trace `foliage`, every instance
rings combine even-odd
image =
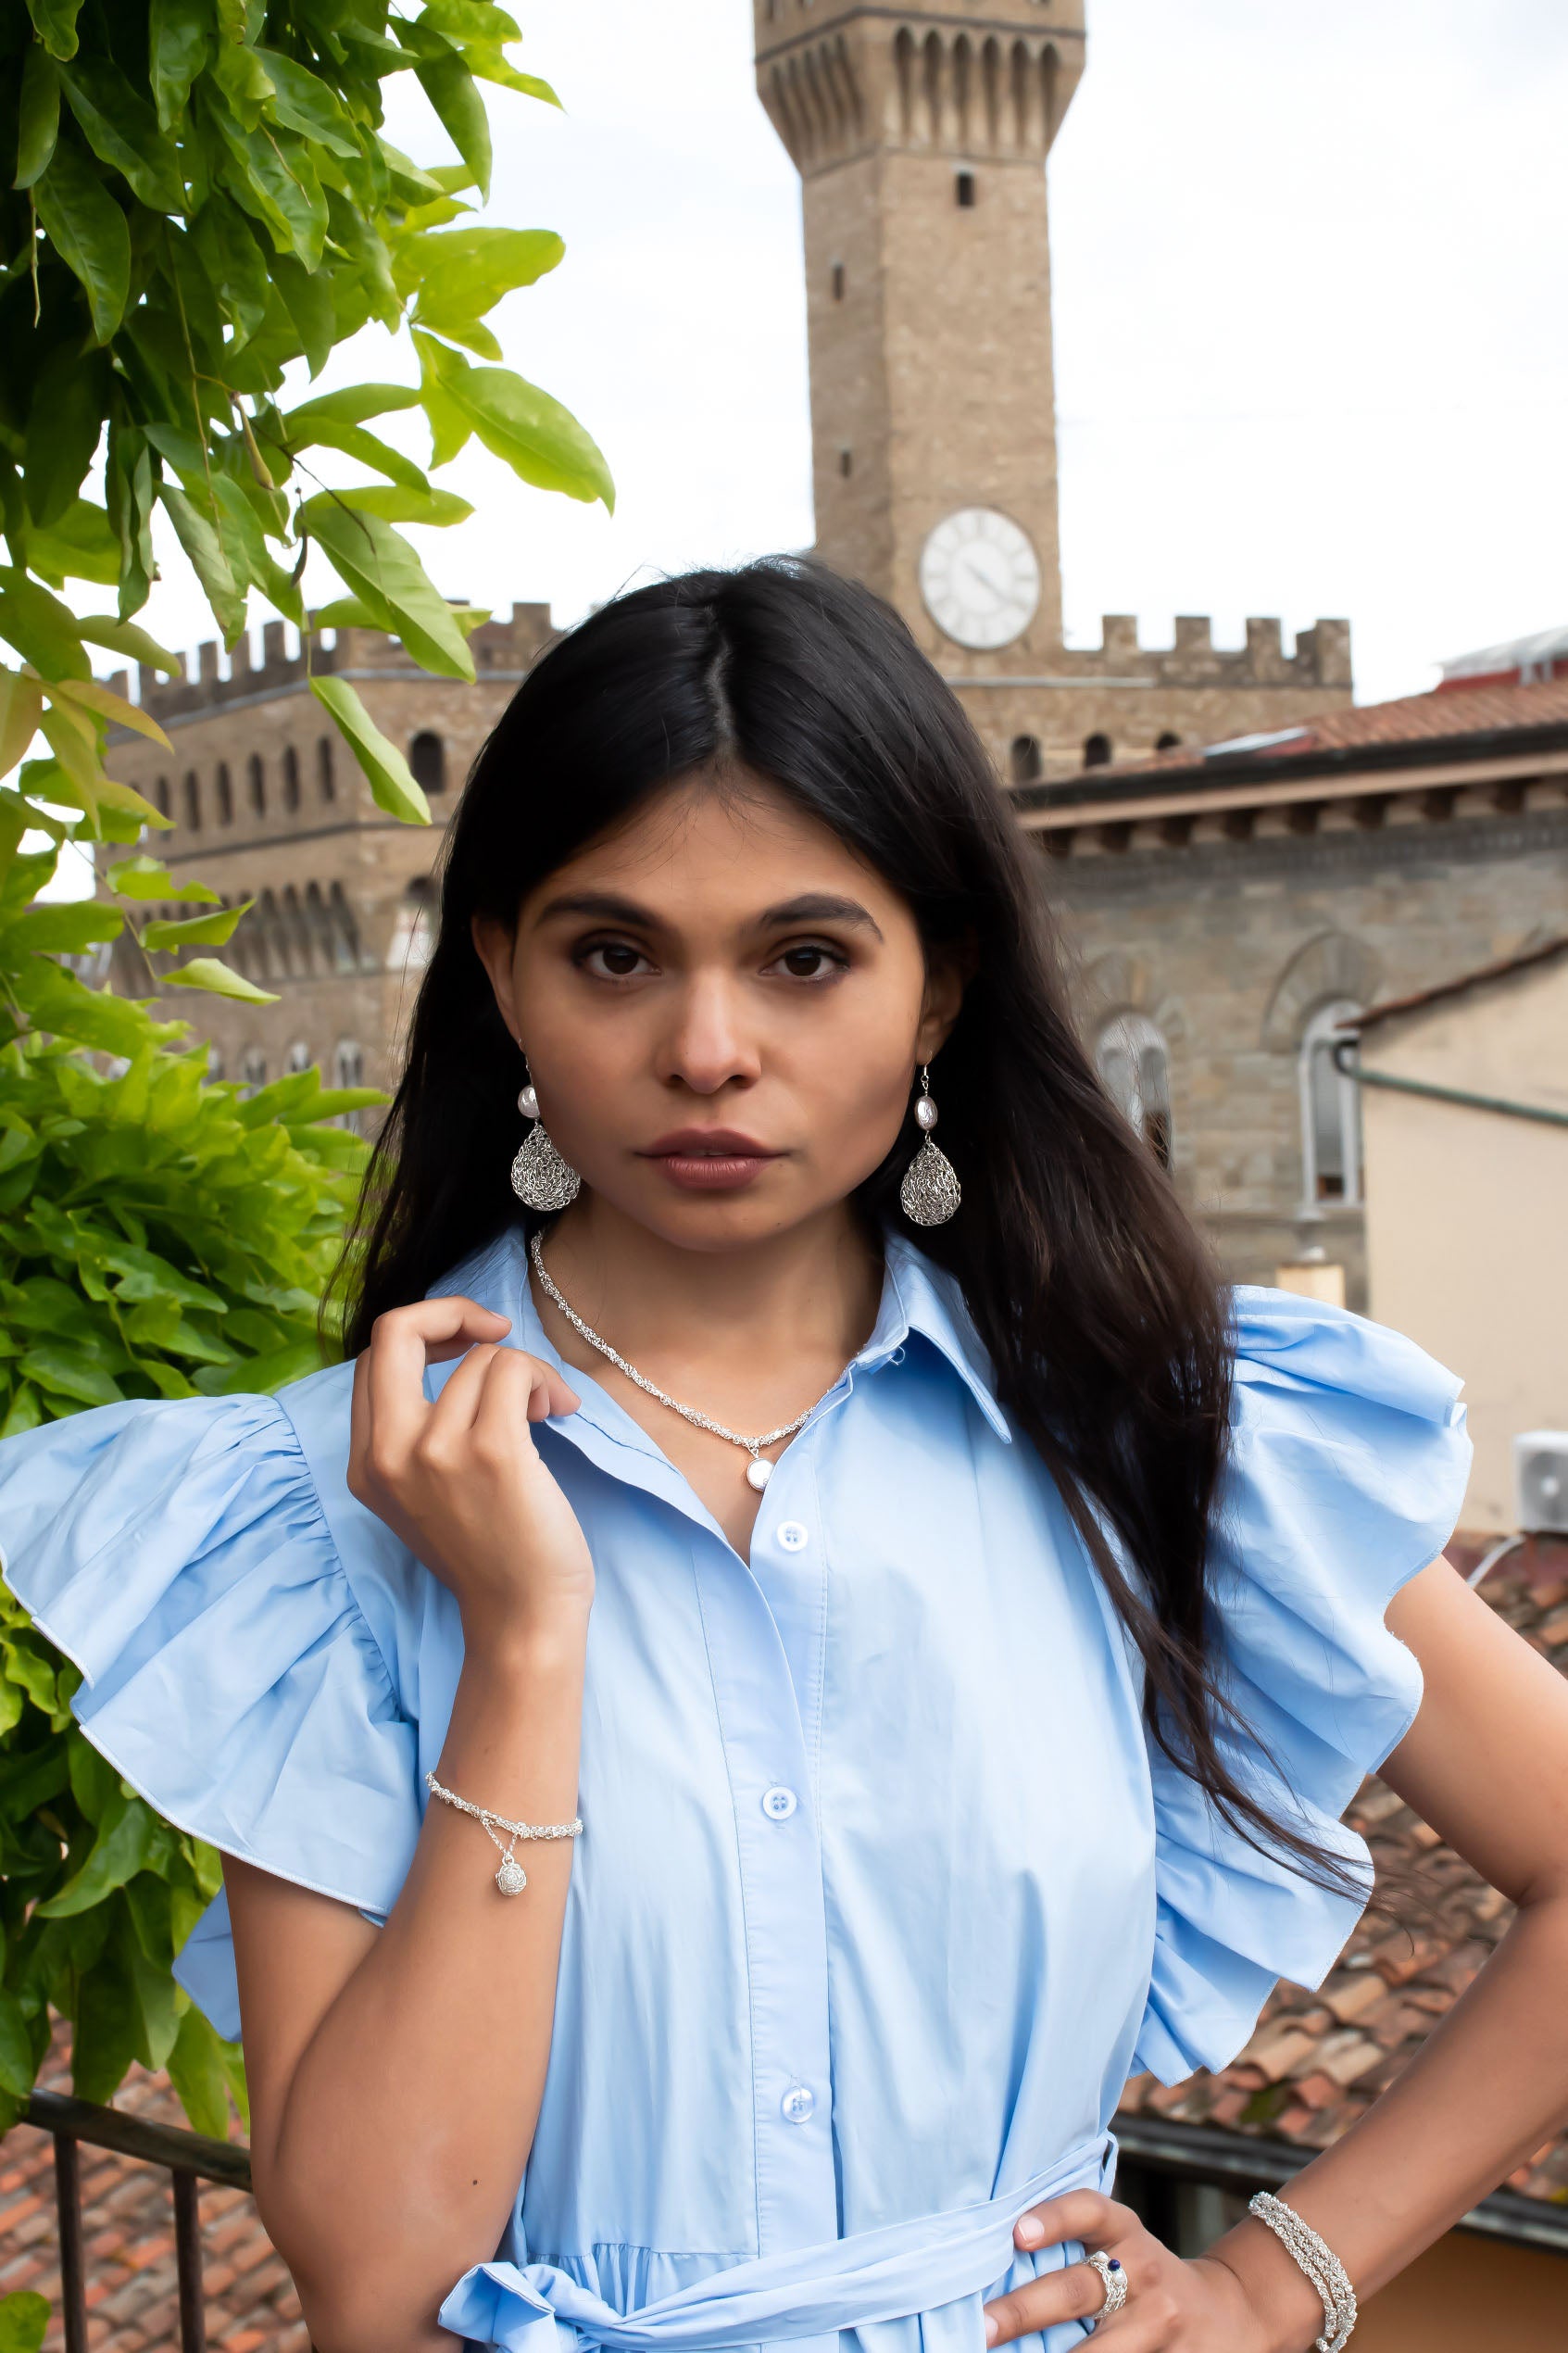
[[[0,2353],[38,2353],[46,2332],[50,2310],[47,2298],[34,2291],[19,2289],[0,2297]]]
[[[491,145],[480,82],[553,98],[506,57],[518,28],[491,0],[432,0],[410,16],[358,0],[0,0],[0,1438],[103,1403],[272,1389],[320,1362],[315,1314],[366,1149],[339,1121],[380,1095],[324,1089],[311,1070],[251,1094],[210,1082],[186,1024],[153,1011],[160,985],[262,997],[215,955],[245,915],[198,881],[177,886],[142,840],[169,821],[105,768],[111,724],[166,740],[153,719],[92,678],[90,648],[175,673],[179,666],[135,621],[155,578],[152,520],[160,506],[232,648],[245,626],[252,591],[302,627],[383,628],[437,675],[473,678],[466,635],[483,614],[444,600],[397,525],[460,522],[470,510],[369,426],[395,411],[422,409],[438,467],[475,437],[527,484],[611,502],[604,459],[566,409],[499,362],[488,312],[561,258],[553,233],[481,225],[463,192],[487,193]],[[107,2102],[132,2060],[167,2069],[195,2128],[225,2134],[230,2093],[246,2117],[243,2065],[169,1977],[170,1961],[221,1878],[218,1851],[164,1821],[87,1743],[69,1709],[80,1679],[0,1586],[0,2132],[20,2113],[49,2041],[51,2007],[72,2021],[75,2091]],[[311,679],[383,808],[415,822],[430,815],[417,782],[340,674]],[[284,373],[299,362],[315,377],[337,347],[369,322],[409,334],[419,385],[377,381],[286,402]],[[424,170],[382,136],[383,82],[415,73],[461,161]],[[56,855],[22,850],[30,828],[58,844],[77,829],[120,851],[93,900],[40,902]],[[92,983],[114,942],[146,970],[146,998],[118,996]],[[0,2353],[31,2353],[38,2299],[0,2300]],[[79,619],[59,592],[86,582],[114,609]],[[358,487],[322,481],[323,452],[378,477]],[[334,593],[312,614],[305,586],[325,566]],[[189,915],[137,921],[149,901],[187,903]]]
[[[18,816],[6,812],[12,831],[0,902],[0,1437],[114,1401],[270,1390],[318,1365],[317,1306],[367,1147],[334,1120],[383,1099],[373,1089],[324,1091],[313,1068],[253,1093],[205,1080],[205,1050],[186,1043],[187,1024],[157,1021],[147,1004],[95,989],[64,959],[103,942],[117,915],[103,900],[38,903],[56,855],[17,852]],[[72,2021],[73,2087],[81,2097],[107,2102],[132,2059],[168,2070],[194,2126],[217,2137],[226,2133],[230,2092],[245,2117],[243,2065],[169,1974],[172,1957],[222,1878],[217,1850],[163,1821],[91,1746],[68,1709],[80,1678],[0,1588],[0,2132],[17,2120],[49,2043],[51,2008]],[[179,897],[154,860],[132,856],[108,870],[126,897]],[[106,1071],[81,1049],[115,1058]]]
[[[462,192],[488,193],[492,143],[479,85],[486,81],[554,104],[549,87],[508,59],[518,27],[492,0],[433,0],[407,17],[377,0],[6,0],[0,8],[0,158],[16,158],[0,207],[0,638],[19,662],[0,669],[0,775],[12,771],[41,725],[51,755],[24,770],[19,788],[38,801],[82,812],[95,834],[107,809],[156,827],[169,821],[104,770],[105,723],[160,733],[138,710],[91,680],[89,646],[173,671],[177,666],[133,621],[155,578],[151,522],[161,506],[231,648],[245,629],[252,590],[301,627],[362,624],[398,635],[414,661],[438,675],[473,679],[467,634],[483,615],[441,597],[398,524],[450,525],[471,510],[369,427],[389,413],[421,408],[438,466],[476,438],[526,483],[608,505],[614,494],[601,452],[560,403],[498,363],[502,353],[487,317],[500,298],[554,268],[564,249],[554,233],[481,224]],[[420,383],[370,382],[285,403],[284,371],[301,361],[314,377],[339,346],[371,322],[411,338]],[[400,753],[377,734],[347,680],[315,682],[380,804],[402,818],[428,818],[428,806]],[[416,75],[460,160],[424,170],[382,135],[383,83],[398,71]],[[79,621],[56,593],[72,580],[116,590],[115,610]],[[357,461],[376,482],[329,487],[318,470],[325,453]],[[183,985],[232,990],[219,959],[184,968]],[[323,564],[343,592],[312,616],[305,590]]]

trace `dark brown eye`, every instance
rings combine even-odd
[[[820,978],[825,970],[840,962],[822,944],[804,944],[784,951],[780,961],[789,976],[809,979]]]
[[[639,951],[626,943],[609,943],[602,946],[598,951],[608,971],[617,976],[627,976],[633,971],[640,960]]]

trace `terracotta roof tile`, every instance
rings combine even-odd
[[[1512,1906],[1431,1832],[1383,1781],[1369,1775],[1348,1810],[1348,1820],[1366,1837],[1377,1867],[1415,1867],[1437,1910],[1438,1927],[1432,1932],[1388,1928],[1385,1920],[1363,1915],[1335,1970],[1316,1991],[1282,1982],[1270,1996],[1245,2053],[1218,2074],[1204,2070],[1166,2091],[1146,2073],[1129,2081],[1121,2104],[1122,2115],[1181,2113],[1185,2120],[1318,2148],[1336,2139],[1404,2068],[1494,1948],[1512,1916]],[[1502,1618],[1568,1674],[1568,1546],[1538,1539],[1530,1550],[1498,1566],[1477,1590]],[[1556,2205],[1568,2205],[1568,2130],[1549,2141],[1508,2177],[1510,2187]],[[1486,1540],[1455,1540],[1449,1555],[1466,1573],[1479,1558]],[[1559,687],[1508,690],[1522,693],[1568,692],[1567,681]]]
[[[1302,722],[1299,726],[1256,742],[1245,755],[1249,761],[1286,761],[1323,752],[1466,738],[1497,731],[1535,729],[1568,724],[1568,677],[1544,683],[1440,689],[1371,705],[1349,704]],[[1141,759],[1120,761],[1092,772],[1097,784],[1112,774],[1152,774],[1167,770],[1208,769],[1218,777],[1225,763],[1213,756],[1223,746],[1196,747],[1190,743]]]

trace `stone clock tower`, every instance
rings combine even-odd
[[[1143,649],[1130,617],[1110,616],[1100,649],[1063,648],[1046,159],[1084,68],[1084,0],[753,0],[758,86],[764,107],[802,177],[818,553],[891,599],[960,691],[1005,774],[1020,782],[1178,740],[1280,725],[1348,698],[1348,639],[1342,623],[1320,624],[1286,658],[1276,623],[1249,622],[1246,649],[1216,651],[1204,621],[1183,620],[1171,649]]]
[[[1080,75],[1084,47],[1082,0],[947,0],[947,5],[893,8],[845,0],[755,0],[759,92],[803,180],[818,547],[822,555],[915,614],[929,598],[944,618],[946,646],[1056,646],[1061,635],[1046,157]],[[928,617],[922,633],[934,653],[942,648]]]

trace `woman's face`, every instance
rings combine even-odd
[[[962,984],[952,959],[928,967],[912,914],[899,896],[833,833],[760,781],[717,792],[697,780],[678,782],[550,875],[522,903],[513,936],[492,918],[476,918],[472,932],[510,1034],[521,1042],[549,1135],[596,1195],[663,1237],[694,1249],[726,1250],[774,1235],[843,1201],[886,1156],[904,1119],[918,1066],[935,1055],[957,1014]]]

